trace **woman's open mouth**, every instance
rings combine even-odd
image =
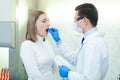
[[[49,27],[48,29],[47,27],[46,32],[48,32]]]

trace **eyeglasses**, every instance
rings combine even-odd
[[[75,20],[74,22],[76,22],[84,18],[84,16],[78,16]]]

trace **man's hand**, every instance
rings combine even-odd
[[[53,38],[55,41],[55,42],[59,42],[60,40],[59,34],[57,29],[55,28],[49,28],[48,30],[51,34]]]
[[[68,74],[70,70],[67,66],[61,65],[63,66],[59,66],[59,73],[61,77],[67,78],[68,76]]]

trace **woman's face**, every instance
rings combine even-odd
[[[47,36],[48,32],[47,29],[49,28],[50,24],[49,25],[49,20],[46,14],[41,14],[43,15],[40,15],[36,22],[36,31],[37,35],[42,36],[40,37],[44,37]]]

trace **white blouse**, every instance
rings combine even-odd
[[[47,40],[43,41],[43,38],[42,37],[38,37],[37,35],[38,40],[37,42],[33,42],[29,40],[25,40],[22,44],[21,47],[21,51],[20,55],[22,59],[22,61],[26,70],[28,76],[28,80],[55,80],[54,77],[55,77],[54,74],[54,57],[53,50],[51,46]]]

